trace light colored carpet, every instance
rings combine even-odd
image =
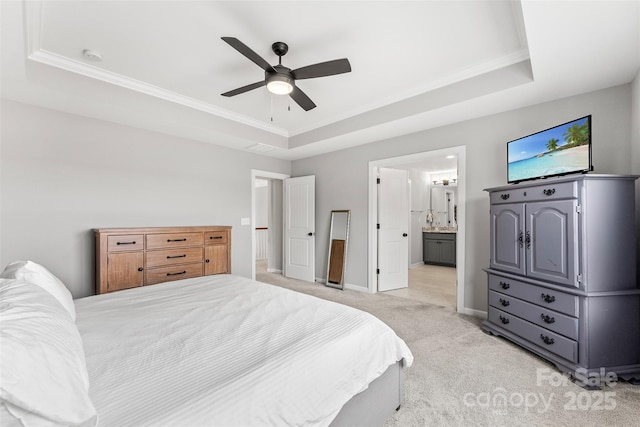
[[[284,278],[280,275],[258,271],[257,280],[338,302],[372,313],[385,322],[408,344],[415,357],[414,364],[405,370],[405,399],[401,409],[388,420],[384,427],[400,426],[638,426],[640,422],[640,387],[623,382],[598,390],[587,391],[570,382],[560,385],[561,376],[554,366],[504,339],[488,335],[481,331],[479,319],[459,314],[448,308],[388,295],[338,290],[321,285]]]
[[[408,270],[408,287],[385,292],[385,294],[412,299],[417,301],[426,302],[445,307],[456,308],[456,268],[434,265],[424,264]]]

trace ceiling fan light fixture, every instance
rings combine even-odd
[[[285,75],[280,74],[276,74],[269,77],[266,85],[268,90],[272,93],[278,95],[287,95],[291,93],[293,89],[293,79]]]

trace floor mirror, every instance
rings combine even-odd
[[[328,258],[326,286],[342,289],[344,284],[344,274],[346,267],[350,214],[350,210],[332,210],[331,214]]]

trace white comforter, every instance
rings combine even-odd
[[[370,314],[342,305],[231,275],[218,275],[144,287],[76,300],[77,324],[83,340],[90,381],[90,395],[98,413],[99,426],[139,426],[143,425],[192,426],[257,426],[328,425],[347,401],[363,390],[390,365],[403,358],[408,366],[414,359],[406,344],[385,324]]]

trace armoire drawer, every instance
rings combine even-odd
[[[577,341],[572,340],[549,330],[526,321],[516,316],[493,307],[489,307],[489,321],[505,329],[510,331],[527,340],[539,347],[566,359],[574,363],[578,361],[578,345]]]
[[[541,185],[492,192],[490,195],[490,204],[522,202],[529,202],[545,200],[552,200],[574,198],[578,198],[578,188],[576,182],[562,182],[560,183],[552,183]]]
[[[188,278],[199,277],[203,275],[203,264],[201,263],[185,264],[174,266],[153,268],[145,270],[145,285],[151,285],[163,282]]]
[[[513,296],[522,300],[556,311],[566,314],[570,316],[578,317],[579,313],[579,297],[574,295],[531,284],[517,280],[491,274],[489,274],[489,289],[508,295]]]
[[[179,248],[162,250],[148,251],[146,253],[146,267],[155,267],[189,263],[202,262],[203,260],[203,247],[187,247],[185,248]]]
[[[508,313],[517,315],[519,317],[574,340],[578,340],[578,319],[574,317],[568,316],[524,301],[517,298],[490,290],[489,293],[489,303],[490,305]]]
[[[146,250],[171,248],[176,247],[199,246],[203,246],[203,232],[192,233],[187,232],[185,233],[147,234],[146,237]]]

